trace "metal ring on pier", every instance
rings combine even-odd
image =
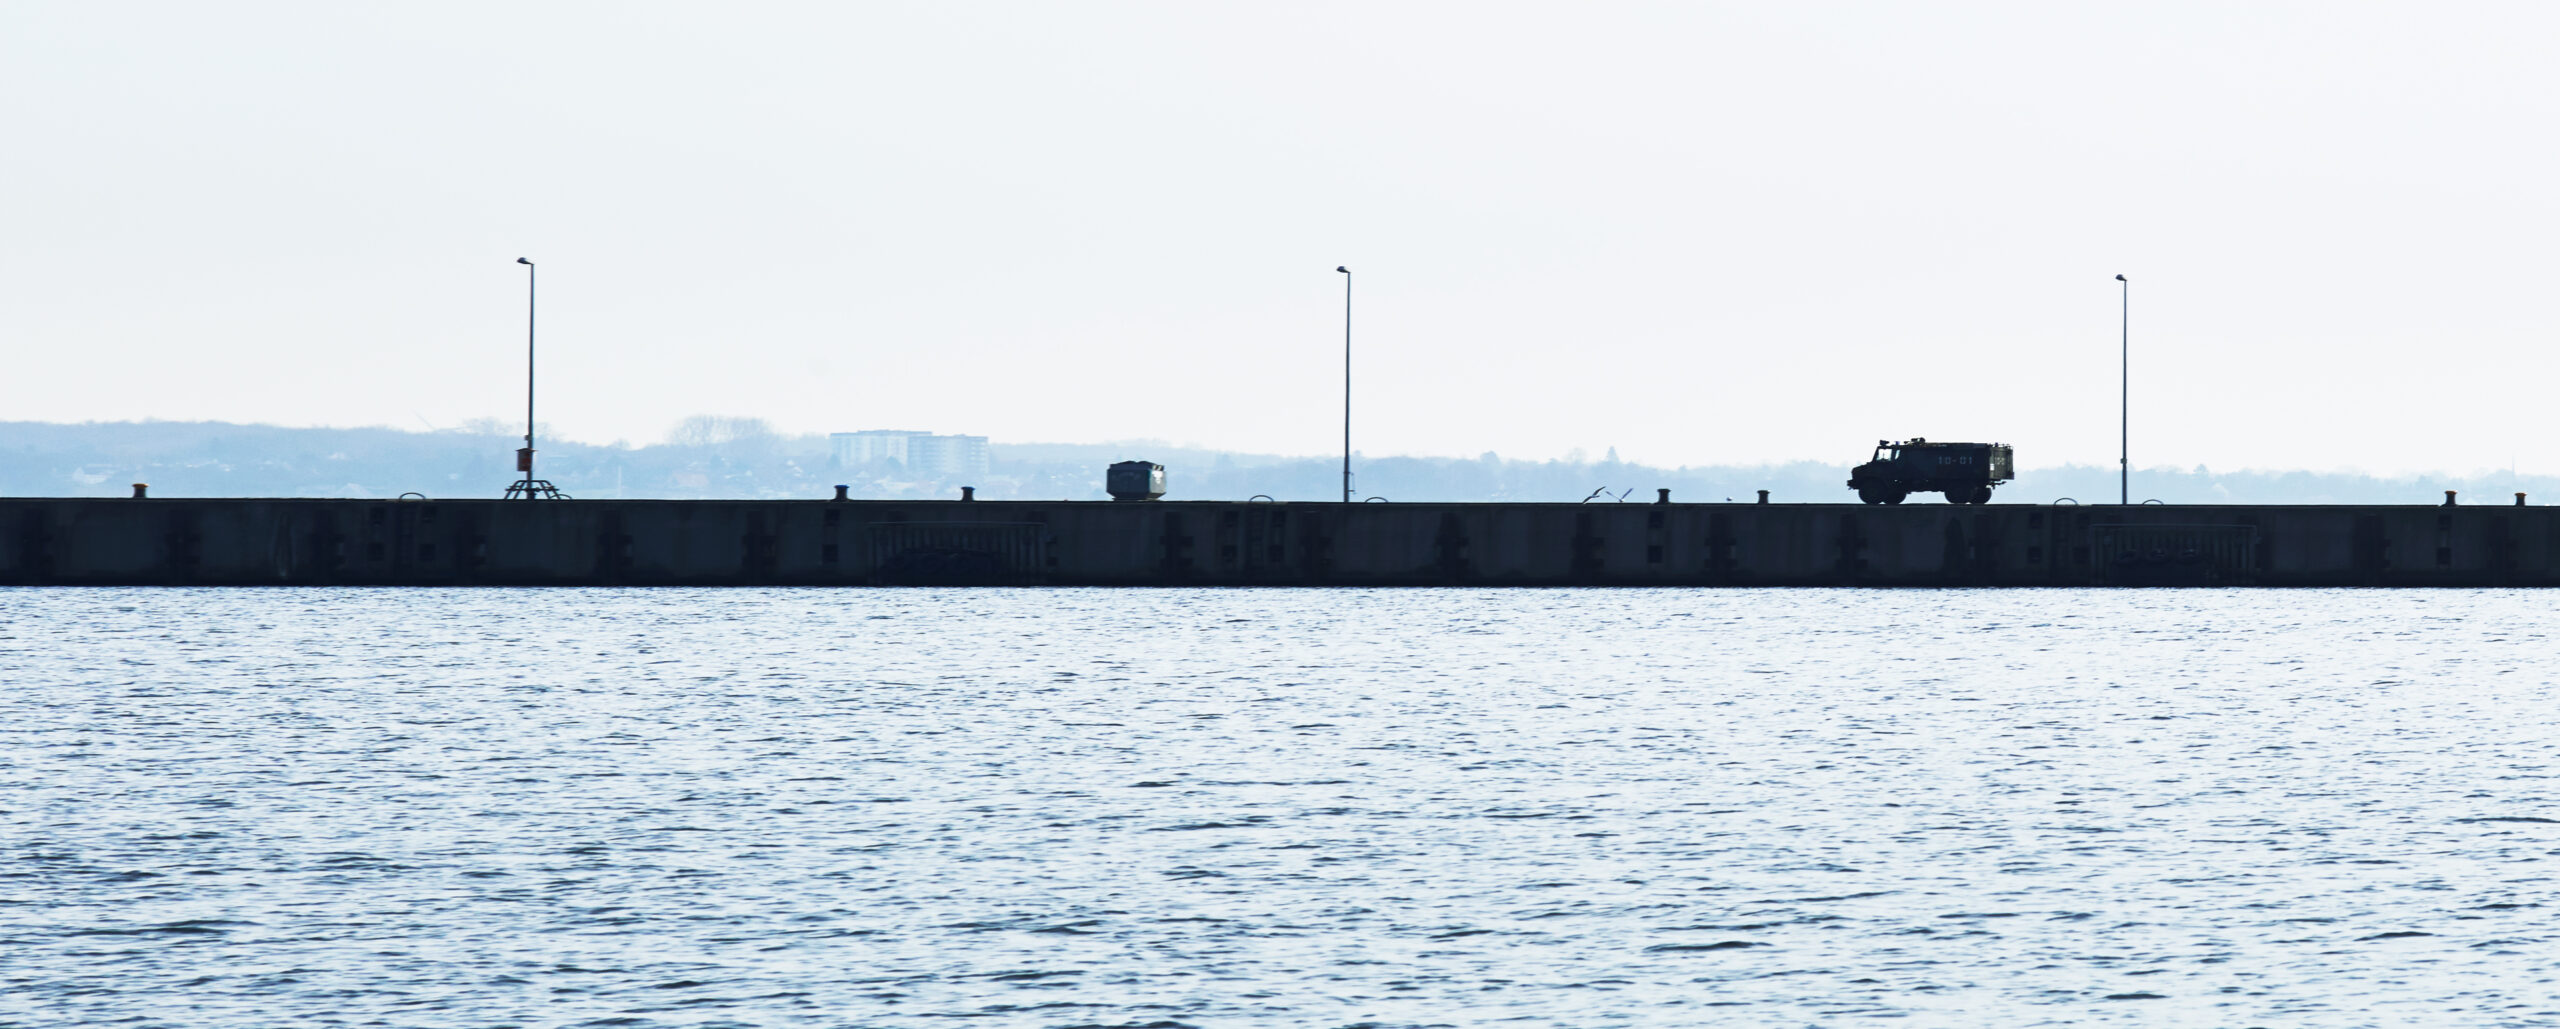
[[[2074,498],[2068,497],[2061,497],[2052,502],[2055,505],[2059,505],[2068,504],[2076,506],[2081,503]]]

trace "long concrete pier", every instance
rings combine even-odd
[[[1770,504],[1656,504],[546,500],[0,499],[0,585],[586,585],[1605,586],[2560,586],[2560,508],[2512,506],[2114,506]]]

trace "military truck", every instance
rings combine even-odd
[[[1931,442],[1917,437],[1899,442],[1880,440],[1870,462],[1855,467],[1847,484],[1867,504],[1900,504],[1913,493],[1941,492],[1951,504],[1987,504],[1996,485],[2012,480],[2012,448],[2005,444]]]

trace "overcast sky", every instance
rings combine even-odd
[[[1882,436],[2010,441],[2025,465],[2113,464],[2118,447],[2118,272],[2131,278],[2135,465],[2560,472],[2550,428],[2560,342],[2558,7],[2546,4],[963,4],[150,4],[13,0],[0,6],[0,420],[199,419],[420,428],[523,414],[524,255],[540,263],[541,419],[567,438],[653,442],[690,413],[762,416],[788,432],[902,427],[1032,442],[1149,438],[1252,451],[1323,454],[1341,446],[1343,276],[1355,270],[1356,447],[1364,453],[1558,456],[1578,447],[1666,465],[1855,458]]]

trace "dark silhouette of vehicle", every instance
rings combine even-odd
[[[1903,442],[1879,441],[1872,461],[1855,467],[1847,484],[1865,504],[1900,504],[1913,493],[1940,492],[1953,504],[1987,504],[1996,485],[2012,480],[2012,448],[2005,444],[1965,443],[1939,443],[1916,437]]]

